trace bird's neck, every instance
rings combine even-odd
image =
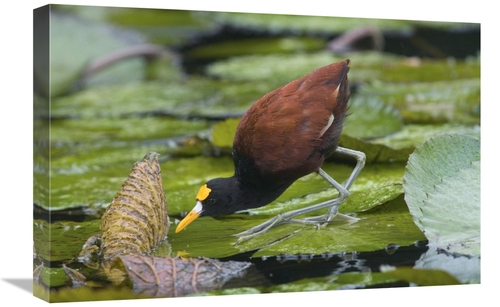
[[[277,198],[288,188],[290,184],[275,184],[271,182],[267,182],[264,184],[249,184],[247,181],[244,185],[236,179],[237,186],[239,198],[240,203],[245,205],[243,209],[248,209],[261,207],[266,205],[273,201]]]

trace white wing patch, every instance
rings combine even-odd
[[[332,124],[334,120],[334,116],[335,115],[331,114],[328,121],[327,125],[321,130],[319,135],[318,138],[321,138],[325,132],[329,129]]]

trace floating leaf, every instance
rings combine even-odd
[[[351,213],[368,214],[370,218],[351,225],[345,223],[340,219],[318,232],[313,226],[283,225],[270,230],[267,234],[236,246],[231,245],[238,239],[233,235],[265,221],[277,214],[311,205],[337,197],[338,192],[317,174],[311,174],[298,180],[275,201],[263,207],[249,210],[250,215],[236,214],[215,219],[204,217],[200,218],[180,234],[173,234],[168,237],[174,250],[186,251],[190,256],[225,257],[264,247],[270,243],[288,236],[298,230],[292,243],[287,243],[291,238],[271,248],[265,248],[255,255],[275,255],[283,252],[290,253],[357,251],[371,250],[385,247],[391,240],[401,245],[408,244],[424,238],[420,230],[414,224],[404,203],[396,207],[389,206],[383,211],[387,204],[394,202],[401,202],[403,190],[402,183],[405,167],[404,163],[367,164],[351,188],[351,194],[347,201],[339,207],[341,213]],[[346,180],[352,171],[353,166],[334,163],[325,163],[322,168],[340,182]],[[215,169],[206,171],[211,177],[231,175],[233,166],[229,157],[224,157],[215,160],[225,160],[227,165],[221,173]],[[372,230],[379,240],[375,240],[372,235],[367,240],[365,227]],[[194,201],[189,201],[183,210],[188,210],[192,208]],[[199,184],[191,189],[194,195]],[[381,207],[381,211],[372,212],[376,207]],[[322,210],[309,215],[320,215]],[[205,229],[212,229],[208,233]]]
[[[265,256],[270,256],[282,254],[301,254],[305,253],[320,254],[327,252],[359,252],[383,249],[390,244],[405,246],[424,239],[422,232],[413,223],[402,197],[399,197],[381,206],[357,215],[360,220],[353,223],[337,218],[327,226],[317,229],[312,225],[282,225],[261,236],[241,243],[237,246],[241,252],[259,249],[252,257]]]
[[[313,291],[322,291],[348,289],[362,289],[370,286],[374,286],[378,285],[382,287],[385,284],[396,282],[397,279],[378,272],[349,272],[338,275],[315,278],[309,278],[271,287],[270,292],[275,293]]]
[[[33,285],[33,295],[51,303],[60,302],[72,302],[91,301],[116,300],[150,298],[150,296],[135,294],[130,291],[130,289],[124,287],[116,288],[107,287],[102,289],[94,287],[63,288],[58,289],[58,291],[53,291],[46,287],[35,283]]]
[[[44,261],[51,262],[65,261],[71,259],[78,254],[82,246],[87,238],[95,234],[99,231],[99,220],[96,220],[80,223],[69,221],[59,221],[50,223],[43,220],[33,220],[33,238],[34,246],[37,252],[37,256]]]
[[[67,275],[62,267],[48,267],[44,265],[41,265],[35,269],[33,273],[33,278],[36,283],[46,285],[52,287],[57,287],[66,285],[67,281]]]
[[[461,283],[458,280],[447,272],[440,270],[420,269],[416,269],[408,267],[390,268],[382,266],[381,271],[386,275],[395,278],[395,279],[407,281],[422,286],[450,285],[457,285]]]
[[[98,145],[103,146],[116,146],[120,144],[124,141],[135,142],[143,140],[163,139],[182,136],[190,133],[194,134],[201,130],[209,128],[207,121],[189,121],[171,118],[153,117],[146,119],[142,117],[120,118],[110,117],[112,118],[101,118],[63,119],[53,121],[51,125],[51,138],[60,142],[61,147],[63,142],[75,146],[84,143],[88,146],[94,146]]]
[[[480,257],[450,253],[434,247],[428,250],[415,264],[415,268],[430,270],[439,270],[447,272],[463,283],[480,283],[481,279],[481,261]]]
[[[101,220],[102,241],[101,250],[103,260],[110,260],[119,255],[132,253],[137,254],[144,254],[148,253],[162,242],[165,238],[170,225],[170,221],[167,214],[167,206],[163,189],[161,173],[157,153],[148,153],[141,162],[135,163],[131,173],[107,209]]]
[[[208,66],[206,70],[209,75],[234,81],[254,81],[264,80],[273,84],[275,88],[282,86],[289,82],[301,77],[320,67],[346,59],[343,57],[335,56],[329,53],[320,53],[318,54],[274,54],[265,56],[259,55],[252,55],[236,57],[222,61],[218,61]]]
[[[140,83],[130,83],[122,85],[112,85],[104,87],[96,87],[54,100],[52,104],[51,115],[55,117],[85,118],[106,117],[127,117],[151,115],[172,116],[182,118],[189,117],[198,117],[221,118],[234,117],[235,114],[241,116],[254,101],[275,88],[270,86],[268,82],[257,82],[250,87],[246,84],[232,84],[225,81],[192,78],[183,82],[175,82],[151,81]]]
[[[401,148],[394,148],[390,146],[383,144],[378,144],[377,141],[379,139],[371,140],[364,140],[356,138],[351,137],[347,134],[343,134],[339,142],[340,146],[363,152],[366,156],[366,164],[401,162],[407,161],[408,157],[414,150],[414,146],[410,146]]]
[[[315,33],[320,32],[331,34],[333,30],[337,32],[342,32],[351,28],[368,24],[374,25],[383,29],[403,31],[411,29],[411,26],[420,23],[416,21],[400,20],[378,19],[354,18],[319,16],[306,16],[296,15],[292,16],[283,14],[266,14],[222,12],[218,12],[213,16],[221,22],[232,24],[238,27],[242,27],[259,30],[266,30],[271,32],[286,31],[292,31],[295,33]],[[441,24],[446,25],[446,23],[431,22],[430,24],[436,26]]]
[[[180,234],[172,234],[168,237],[173,250],[184,251],[191,257],[203,256],[210,257],[226,257],[245,252],[255,251],[251,257],[270,256],[284,254],[321,254],[327,252],[331,253],[355,251],[359,252],[383,249],[391,243],[403,246],[426,239],[420,230],[414,223],[402,196],[399,196],[385,204],[358,214],[360,221],[351,224],[340,218],[335,218],[333,222],[328,225],[317,230],[314,225],[289,224],[277,226],[264,235],[243,242],[237,245],[233,245],[237,239],[234,235],[271,218],[274,215],[250,215],[236,214],[216,219],[206,218],[200,218]],[[341,205],[341,212],[350,212],[345,210]]]
[[[207,66],[207,73],[212,76],[229,80],[252,81],[266,80],[277,87],[296,79],[320,67],[349,58],[351,61],[349,75],[349,80],[354,84],[363,81],[363,85],[359,90],[359,95],[377,97],[392,104],[405,102],[405,91],[414,97],[420,99],[417,89],[422,89],[425,98],[438,102],[434,98],[459,98],[463,94],[472,99],[478,97],[478,82],[480,75],[480,64],[478,60],[448,62],[444,60],[438,61],[419,60],[418,65],[408,61],[407,57],[377,52],[352,52],[343,54],[339,56],[326,51],[308,53],[257,55],[239,56],[215,62]],[[452,84],[452,89],[446,88],[446,84]],[[447,105],[454,100],[445,100]],[[465,85],[464,89],[459,87]]]
[[[50,77],[48,81],[43,78],[37,78],[37,82],[43,83],[50,82],[50,84],[42,84],[42,88],[50,85],[50,95],[54,97],[66,92],[70,87],[81,75],[86,65],[95,57],[134,43],[140,43],[141,40],[137,34],[114,28],[108,25],[93,23],[78,19],[73,16],[51,12],[50,17]],[[144,66],[140,59],[133,59],[125,62],[120,63],[113,68],[112,80],[115,84],[120,82],[140,80]],[[45,69],[35,64],[35,77]]]
[[[430,82],[426,79],[425,82],[392,83],[386,82],[375,82],[360,87],[358,95],[365,97],[376,98],[380,99],[392,105],[401,111],[401,115],[406,123],[444,123],[449,122],[460,123],[458,122],[479,124],[480,119],[475,109],[480,104],[480,80],[478,75],[477,78],[461,79]],[[479,67],[474,68],[479,72]]]
[[[375,207],[395,198],[403,193],[402,186],[402,178],[404,174],[404,165],[400,163],[367,165],[363,169],[350,190],[350,195],[346,202],[341,205],[340,212],[347,213],[353,213],[365,211]],[[332,199],[338,196],[338,191],[326,182],[323,178],[318,175],[313,173],[298,180],[275,201],[263,207],[249,210],[250,214],[271,215],[304,207]],[[327,173],[333,175],[336,180],[341,182],[349,177],[353,167],[340,164],[330,163],[324,163],[322,169]],[[312,215],[318,215],[317,211]]]
[[[180,258],[158,257],[135,255],[123,255],[116,258],[113,263],[111,269],[120,271],[124,273],[123,279],[130,282],[135,292],[139,294],[146,294],[150,296],[161,297],[171,297],[184,296],[190,294],[210,291],[221,288],[226,282],[234,278],[244,276],[246,270],[250,265],[250,263],[232,261],[226,262],[210,259],[184,259]]]
[[[459,134],[466,135],[477,138],[480,138],[480,127],[476,125],[447,124],[439,125],[415,125],[407,124],[399,131],[387,137],[374,139],[369,141],[370,143],[384,145],[397,150],[401,150],[411,148],[412,152],[418,146],[423,144],[424,142],[433,137],[444,134]]]
[[[420,145],[430,138],[436,136],[447,133],[449,134],[458,133],[468,135],[475,137],[480,137],[480,127],[476,126],[448,124],[442,125],[406,125],[400,130],[390,135],[384,137],[367,140],[351,137],[348,133],[344,133],[341,138],[339,144],[341,146],[364,152],[366,156],[366,163],[406,162],[410,154],[415,150],[416,146]],[[355,125],[354,121],[349,123]]]
[[[348,114],[350,114],[343,129],[343,133],[355,138],[369,139],[387,136],[400,130],[403,126],[402,118],[398,110],[380,100],[371,98],[354,96],[350,101]]]
[[[235,119],[228,119],[218,123],[215,125],[212,131],[212,141],[213,145],[223,148],[232,148],[235,134],[238,125],[240,121],[240,117]]]
[[[480,139],[456,134],[454,135],[443,135],[432,138],[416,149],[409,159],[403,185],[408,206],[415,222],[428,238],[430,246],[438,247],[449,251],[479,256],[480,251]]]
[[[259,38],[249,38],[210,44],[197,47],[187,52],[187,58],[191,60],[210,59],[218,59],[237,56],[253,54],[292,53],[323,49],[326,43],[325,39],[309,37],[286,37],[270,38],[263,37]]]

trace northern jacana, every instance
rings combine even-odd
[[[234,176],[227,178],[217,178],[209,181],[199,189],[195,208],[177,225],[176,232],[180,231],[200,216],[214,216],[230,214],[243,210],[265,206],[276,199],[296,180],[315,171],[340,192],[337,198],[303,208],[279,214],[273,218],[244,232],[235,235],[240,237],[236,243],[252,238],[268,231],[271,227],[286,223],[324,224],[337,215],[350,219],[354,218],[337,212],[339,205],[349,197],[349,189],[364,166],[365,160],[364,153],[338,146],[348,105],[350,95],[348,75],[350,59],[343,61],[324,66],[267,94],[254,103],[241,119],[234,138],[232,152],[235,171]],[[321,169],[324,160],[335,152],[354,157],[358,163],[343,187]],[[329,207],[325,215],[300,219],[294,217]]]

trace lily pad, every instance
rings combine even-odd
[[[252,55],[235,57],[208,65],[206,71],[211,76],[232,80],[248,81],[267,80],[280,86],[304,75],[315,69],[347,58],[351,59],[349,80],[354,83],[360,83],[373,84],[374,89],[383,92],[393,88],[397,88],[399,84],[406,85],[399,88],[412,88],[412,83],[441,82],[433,87],[440,87],[442,83],[455,80],[458,85],[460,80],[473,80],[480,77],[480,60],[448,62],[444,60],[436,60],[432,61],[422,60],[416,65],[404,57],[376,52],[354,52],[346,53],[340,56],[324,51],[301,54],[286,54]],[[445,89],[442,95],[453,95],[457,96],[465,91],[477,91],[476,86],[471,89],[460,88],[458,93]],[[474,81],[461,81],[470,83]],[[436,96],[439,92],[434,91]],[[423,85],[429,87],[433,85]]]
[[[110,287],[101,289],[93,287],[66,288],[62,288],[57,291],[52,291],[45,286],[33,282],[33,295],[44,300],[52,303],[59,302],[71,302],[94,301],[117,300],[149,298],[151,296],[136,294],[130,291],[130,289],[124,287],[120,288],[110,288]]]
[[[232,148],[236,130],[239,123],[241,119],[236,117],[235,119],[228,119],[224,121],[218,123],[213,127],[212,134],[212,143],[216,146],[223,148]]]
[[[396,278],[391,277],[379,272],[350,272],[339,275],[323,277],[324,278],[310,278],[272,287],[269,290],[274,293],[302,292],[307,291],[323,291],[349,289],[362,289],[371,286],[387,284],[397,282]]]
[[[456,135],[442,135],[429,140],[419,147],[410,157],[404,179],[405,199],[415,222],[428,238],[430,246],[441,248],[448,251],[478,256],[480,255],[480,143],[479,139],[467,136],[455,134]]]
[[[402,179],[404,172],[404,164],[384,164],[368,165],[363,169],[350,190],[350,195],[346,202],[342,204],[339,211],[345,213],[353,213],[365,211],[375,207],[395,198],[403,193],[402,186]],[[270,215],[274,215],[284,211],[288,211],[309,206],[313,204],[332,199],[338,196],[338,192],[321,177],[316,174],[311,174],[298,180],[275,201],[272,203],[263,207],[249,210],[250,214]],[[352,172],[353,167],[351,166],[332,163],[325,163],[321,168],[339,182],[346,180]]]
[[[51,137],[58,142],[72,144],[72,146],[83,143],[90,144],[98,144],[110,146],[116,145],[125,142],[151,141],[183,136],[196,133],[209,128],[209,123],[204,120],[198,120],[188,121],[180,119],[172,118],[153,117],[147,118],[141,117],[119,118],[112,117],[110,118],[87,118],[83,119],[79,118],[54,120],[52,121],[51,130]]]
[[[34,271],[34,281],[47,286],[52,287],[58,287],[66,285],[67,280],[67,276],[64,269],[61,267],[47,267],[42,265]]]
[[[99,232],[99,220],[95,220],[81,223],[66,221],[55,222],[51,223],[41,220],[33,220],[33,236],[34,248],[36,249],[37,257],[47,262],[51,262],[66,261],[75,257],[79,252],[86,239],[87,238]]]
[[[364,97],[376,97],[392,105],[401,111],[402,117],[406,123],[444,123],[449,122],[460,123],[479,124],[479,117],[475,109],[480,102],[480,82],[479,78],[469,78],[456,80],[428,82],[394,83],[380,82],[376,82],[361,87],[358,94]]]
[[[194,79],[184,82],[165,82],[155,81],[112,86],[91,88],[73,95],[59,98],[53,102],[51,115],[55,117],[85,118],[104,117],[128,117],[152,115],[165,116],[172,116],[180,118],[193,117],[225,118],[243,114],[254,101],[273,89],[267,84],[260,82],[252,88],[245,84],[232,84],[211,80]]]
[[[407,267],[394,268],[382,267],[382,272],[387,275],[400,280],[404,280],[422,286],[450,285],[457,285],[461,282],[448,273],[440,270],[418,269]]]
[[[239,248],[244,251],[259,249],[253,256],[270,256],[282,254],[299,254],[306,253],[319,254],[327,252],[353,252],[372,251],[385,248],[388,244],[409,245],[424,238],[422,232],[413,224],[405,204],[401,197],[375,209],[356,215],[361,220],[351,223],[339,219],[327,226],[318,230],[310,225],[288,225],[280,226],[273,232],[239,244]]]
[[[349,103],[349,116],[346,121],[346,125],[343,129],[343,133],[353,137],[365,139],[370,139],[382,137],[392,134],[400,130],[403,126],[402,118],[398,110],[391,106],[386,104],[382,101],[375,99],[370,99],[366,97],[361,97],[355,96]]]
[[[368,140],[356,138],[352,137],[346,133],[343,134],[338,145],[345,147],[364,152],[366,156],[366,163],[372,163],[403,162],[407,161],[410,154],[415,150],[416,146],[420,145],[430,138],[436,136],[447,133],[458,133],[468,135],[475,137],[480,137],[480,127],[476,126],[455,124],[433,125],[414,125],[408,124],[403,126],[401,130],[387,136]],[[354,122],[347,122],[347,125],[354,125],[358,123]]]
[[[410,58],[387,53],[383,53],[371,51],[358,52],[346,53],[345,56],[351,57],[353,70],[350,73],[351,79],[357,82],[363,82],[363,85],[369,88],[373,86],[383,92],[386,82],[389,88],[395,87],[399,84],[411,87],[413,83],[439,82],[476,79],[480,77],[480,58],[478,57],[463,60],[445,59],[434,59]]]
[[[432,247],[415,263],[415,268],[429,270],[438,270],[446,272],[464,284],[477,284],[481,282],[481,257],[451,253],[442,250],[437,247]]]
[[[277,85],[276,87],[282,86],[289,82],[301,77],[318,68],[345,59],[345,57],[341,57],[326,53],[311,54],[282,54],[260,55],[250,55],[231,58],[223,61],[219,61],[207,66],[206,70],[209,75],[234,81],[250,81],[267,80]]]
[[[127,174],[130,170],[130,165],[146,152],[150,151],[163,152],[166,146],[158,145],[136,145],[129,143],[119,143],[112,147],[108,147],[101,144],[91,144],[85,143],[73,146],[65,145],[58,147],[56,142],[52,147],[51,152],[50,179],[50,203],[43,199],[38,199],[41,201],[38,205],[46,209],[53,210],[83,206],[88,207],[105,207],[110,203],[116,193],[120,188],[125,178],[123,174]],[[42,173],[35,175],[42,177],[47,175]],[[42,184],[36,189],[45,189]]]
[[[187,52],[187,58],[191,60],[200,60],[225,58],[230,57],[246,55],[282,53],[292,53],[323,49],[326,43],[325,39],[309,37],[287,37],[279,38],[250,38],[217,43],[213,43],[194,48]]]
[[[341,218],[327,227],[318,231],[312,225],[283,225],[272,229],[266,234],[235,246],[233,245],[237,238],[233,235],[265,221],[278,213],[306,206],[336,197],[337,191],[332,188],[319,176],[312,174],[297,181],[274,202],[264,207],[250,210],[251,215],[235,214],[215,219],[206,217],[198,219],[184,231],[178,234],[170,233],[169,238],[173,251],[182,251],[192,257],[203,255],[209,257],[225,257],[247,251],[261,249],[254,256],[267,256],[282,253],[315,253],[349,251],[363,251],[383,248],[392,241],[403,246],[423,239],[423,235],[414,224],[402,199],[402,178],[404,171],[404,164],[370,165],[363,170],[351,189],[352,194],[339,210],[344,213],[358,212],[358,217],[368,217],[354,224],[345,223]],[[331,174],[340,181],[345,180],[352,171],[352,167],[326,163],[324,167],[325,171]],[[193,201],[184,210],[189,211],[194,204],[195,189],[193,189]],[[226,159],[229,165],[226,175],[232,173],[232,163]],[[368,234],[364,229],[371,229],[369,239],[365,238]],[[284,238],[288,238],[281,243],[276,243]],[[314,216],[322,213],[314,211]],[[380,207],[380,211],[372,211]],[[380,241],[374,239],[376,236]]]
[[[434,22],[430,22],[403,20],[377,19],[318,16],[289,15],[281,14],[258,14],[223,12],[214,13],[215,17],[219,22],[228,23],[238,27],[242,27],[261,31],[266,30],[272,33],[287,32],[292,31],[297,34],[316,33],[337,33],[345,31],[354,27],[363,26],[368,24],[384,30],[410,31],[415,25],[424,24],[435,27],[456,27],[461,25],[456,23]]]
[[[51,44],[50,61],[50,84],[42,84],[48,81],[41,78],[36,81],[42,83],[40,88],[48,88],[50,85],[50,95],[54,97],[62,94],[69,90],[71,85],[78,79],[86,66],[93,58],[132,44],[143,42],[137,34],[121,30],[116,29],[111,26],[97,23],[89,23],[69,15],[52,12],[50,16],[50,40]],[[114,67],[112,76],[114,83],[128,82],[141,79],[144,68],[143,62],[139,59],[134,59],[122,63]],[[39,66],[35,62],[35,76],[37,76],[39,71],[43,74],[44,68]]]
[[[105,23],[117,25],[123,28],[127,28],[136,31],[147,38],[151,42],[164,45],[173,45],[188,41],[192,35],[210,32],[217,28],[218,24],[211,18],[202,12],[185,10],[178,10],[138,8],[114,7],[94,6],[72,5],[54,5],[56,10],[67,13],[71,13],[81,18],[93,23]]]

